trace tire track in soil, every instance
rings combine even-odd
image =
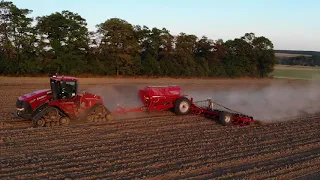
[[[118,125],[118,129],[119,128],[122,126],[128,126],[132,128],[130,129],[135,129],[138,127],[133,126],[130,124],[129,124],[131,120],[135,121],[131,123],[134,125],[137,125],[137,123],[141,123],[142,120],[147,120],[151,122],[153,122],[149,124],[156,126],[157,120],[152,121],[152,119],[157,118],[165,118],[172,117],[173,119],[177,117],[174,115],[162,115],[155,117],[151,117],[135,118],[125,119],[125,121],[121,120],[118,120],[105,123],[91,124],[80,124],[80,126],[83,125],[87,126],[85,125],[93,126],[97,128],[100,128],[98,127],[105,124],[110,125]],[[20,132],[23,126],[21,127],[15,127],[7,126],[6,128],[0,127],[0,135],[3,133],[7,133],[7,131],[11,131],[16,130],[19,132]],[[203,118],[199,121],[204,121],[201,123],[212,124],[216,124],[219,126],[220,124],[213,120]],[[22,122],[24,124],[31,124],[31,120],[30,122],[25,120],[21,120],[19,121],[15,121],[13,122],[19,124],[19,122]],[[190,120],[192,120],[192,117],[199,118],[201,118],[198,116],[191,115],[186,117]],[[79,127],[79,125],[77,126],[71,126],[67,127],[68,128],[75,128]],[[185,120],[185,119],[182,118],[178,120],[181,122]],[[143,127],[146,126],[144,125],[149,123],[147,122],[145,122],[145,124],[139,126]],[[33,130],[33,128],[31,127],[27,127],[25,128]],[[310,120],[318,116],[313,116],[315,117],[309,117]],[[46,128],[56,128],[54,127],[43,127]],[[57,127],[60,128],[66,128],[66,127]],[[294,121],[291,121],[291,123],[294,123]],[[42,128],[38,128],[39,130]],[[151,127],[153,126],[148,125]],[[169,120],[164,120],[167,121]],[[167,122],[162,122],[165,123]],[[122,123],[124,124],[119,124]]]
[[[313,172],[307,171],[301,171],[294,176],[291,176],[292,179],[297,180],[316,180],[320,179],[320,166],[316,166],[318,167],[315,167]],[[286,176],[288,175],[284,176],[282,177],[288,177]]]
[[[129,140],[124,139],[120,139],[117,141],[127,141],[129,142],[136,139],[134,138],[130,139],[127,139]],[[46,143],[48,143],[48,148],[53,146],[54,148],[55,146],[55,144],[52,145],[52,143],[50,144],[49,145],[48,141],[43,141]],[[102,136],[101,139],[96,139],[95,143],[97,143],[97,140],[103,140],[107,139]],[[82,144],[86,142],[86,141],[81,142],[77,141],[79,142],[75,142],[75,144],[79,143],[79,144],[81,143]],[[35,147],[33,146],[38,145],[36,144],[30,144],[30,147]],[[41,146],[41,145],[42,144],[37,144],[42,147],[43,148],[45,148],[45,146]],[[162,145],[157,142],[155,142],[155,144],[160,145]],[[58,142],[59,145],[62,142]],[[25,144],[20,145],[23,146],[25,146]],[[93,144],[89,144],[90,147]],[[165,142],[163,143],[166,143],[166,140],[164,140]],[[50,148],[52,149],[50,150],[56,150],[54,149]],[[42,140],[38,140],[36,141],[40,141]],[[69,144],[67,145],[71,145],[73,144]],[[188,134],[188,133],[189,132],[185,133]],[[84,147],[79,147],[82,148]],[[141,140],[143,140],[142,138]],[[56,141],[55,139],[54,141]],[[177,143],[176,141],[175,143]],[[10,150],[9,148],[8,150]],[[149,145],[150,147],[150,144]]]
[[[177,164],[183,164],[183,162],[179,162],[175,161],[176,162],[170,165],[170,163],[165,165],[164,167],[162,167],[157,165],[157,167],[153,169],[148,168],[151,166],[151,167],[155,166],[151,163],[146,165],[144,164],[140,165],[138,169],[137,167],[135,170],[136,171],[131,171],[125,174],[135,174],[141,171],[142,171],[147,168],[148,172],[148,176],[152,176],[154,172],[155,173],[157,173],[154,175],[166,173],[168,172],[168,169],[165,166],[174,166],[173,167]],[[204,158],[200,158],[198,159],[193,159],[190,161],[196,162],[203,160],[204,160]],[[129,166],[131,167],[124,167],[122,168],[131,169],[136,167]],[[156,171],[161,168],[162,168],[162,171]],[[178,160],[180,159],[176,159],[174,160]],[[131,177],[129,178],[133,178],[135,177]],[[119,166],[121,166],[120,164]]]
[[[31,143],[35,141],[36,142],[43,140],[41,139],[35,139],[37,140],[32,139],[29,141],[24,141],[22,140],[21,142]],[[66,134],[64,133],[65,136],[57,136],[57,138],[66,138],[70,136],[74,136],[76,134],[70,134],[72,135]],[[146,134],[149,135],[158,136],[158,134],[154,134],[152,131],[150,134]],[[111,134],[106,134],[106,137],[104,137],[104,140],[109,140],[109,139],[105,139]],[[201,129],[201,126],[194,126],[192,127],[196,128],[200,127]],[[138,136],[134,136],[136,137],[132,137],[135,138],[141,138]],[[166,131],[169,132],[173,132],[174,134],[174,131]],[[56,135],[60,134],[60,132],[58,133],[56,133]],[[99,135],[102,137],[103,137],[103,134]],[[51,139],[54,141],[55,141],[55,138]],[[124,130],[125,133],[128,130]],[[205,132],[207,133],[211,132],[209,131]],[[144,134],[141,134],[142,138]],[[18,143],[20,142],[18,141],[14,141]],[[304,128],[308,128],[310,127],[306,127]],[[24,136],[26,135],[21,134]],[[15,140],[12,138],[11,138],[11,139]],[[217,132],[219,131],[214,131]],[[82,138],[81,136],[80,139]],[[161,133],[163,133],[162,131]],[[77,133],[76,135],[78,135]],[[92,135],[91,133],[90,135]],[[139,133],[138,135],[140,135]],[[19,136],[18,138],[20,138]],[[109,138],[111,139],[113,138]],[[99,140],[98,138],[97,140]],[[160,129],[159,130],[160,132]]]
[[[57,131],[56,135],[57,134],[60,134],[62,132]],[[81,131],[83,130],[79,129],[79,133],[81,133]],[[128,131],[126,128],[124,131]],[[37,134],[33,134],[36,136],[37,136]],[[20,136],[24,136],[26,135],[22,135]],[[182,122],[181,124],[183,124]],[[97,128],[96,130],[98,130]],[[117,131],[116,129],[115,131]],[[191,125],[190,124],[190,126],[191,126]],[[73,131],[73,130],[72,129],[72,131]]]
[[[257,163],[258,165],[256,166],[261,167],[261,168],[251,172],[244,175],[238,176],[234,176],[231,178],[237,178],[242,179],[248,176],[251,176],[257,174],[262,173],[265,171],[269,171],[274,172],[279,166],[283,167],[292,166],[296,164],[297,164],[314,160],[316,159],[318,162],[320,159],[319,149],[316,146],[314,149],[310,151],[310,153],[306,155],[306,151],[302,152],[300,156],[299,154],[300,159],[296,159],[296,157],[291,157],[289,154],[289,157],[285,157],[283,161],[282,159],[279,164],[279,160],[276,156],[272,159],[270,159],[268,164],[263,164]],[[256,167],[252,168],[250,169],[255,169]]]
[[[31,120],[15,120],[11,121],[11,120],[9,121],[3,121],[3,124],[4,122],[6,126],[0,127],[1,132],[2,131],[7,130],[20,130],[24,128],[33,128]],[[161,116],[151,117],[133,118],[125,119],[125,121],[123,121],[124,119],[110,121],[105,123],[112,124],[117,124],[117,122],[120,127],[121,123],[118,122],[123,122],[129,125],[130,123],[134,123],[134,119],[135,120],[138,121],[140,120],[150,118],[148,119],[160,117],[158,118],[165,117],[175,117],[172,115],[163,115]],[[96,123],[98,124],[92,123],[80,123],[78,121],[74,121],[74,123],[79,123],[79,124],[76,125],[74,124],[69,125],[68,127],[74,127],[78,125],[97,125],[106,124],[104,123]],[[25,127],[21,125],[21,122],[22,123],[27,123],[28,125],[29,126]],[[55,128],[53,127],[41,127],[36,129],[47,128]],[[64,128],[64,126],[59,126],[59,128]],[[22,126],[17,127],[17,125],[20,125]],[[132,120],[133,122],[131,122]]]
[[[199,162],[204,161],[209,158],[213,158],[212,156],[213,155],[207,154],[202,154],[204,155],[200,157],[202,158],[196,159],[192,159],[188,161],[190,162]],[[183,162],[179,162],[178,160],[180,159],[175,159],[175,163],[170,164],[173,166],[175,166],[176,165],[181,168],[181,164],[185,163]],[[156,166],[158,167],[153,170],[155,170],[159,168],[165,168],[165,166],[169,165],[167,164],[162,167],[160,166]],[[159,172],[159,174],[162,174],[166,172],[166,170],[163,170],[163,172]],[[210,163],[214,163],[217,161],[210,161]],[[231,158],[231,157],[227,159],[227,160],[230,159],[231,159],[231,160],[235,158]],[[153,171],[152,171],[149,169],[147,169],[151,172],[155,172]],[[221,160],[221,162],[225,161],[225,160]],[[147,174],[150,175],[152,175],[152,173]],[[141,166],[144,167],[149,167],[147,166]],[[193,163],[194,165],[198,163]],[[193,166],[192,168],[197,168]],[[207,156],[208,157],[203,157],[203,156]],[[235,159],[238,159],[236,156]],[[216,159],[218,158],[214,157]],[[158,174],[153,174],[156,175]],[[277,152],[276,150],[275,152]]]
[[[127,132],[131,131],[134,132],[136,131],[135,127],[132,127],[128,129],[124,129],[120,127],[115,126],[113,127],[109,125],[102,127],[97,127],[97,128],[88,126],[90,127],[87,128],[95,131],[108,129],[112,129],[112,132],[111,130],[107,133],[121,132],[119,131]],[[167,127],[180,125],[181,126],[191,126],[199,124],[199,122],[199,120],[195,121],[187,121],[188,123],[187,123],[184,121],[177,121],[173,123],[168,124],[170,123],[163,122],[164,125],[162,125],[156,124],[155,126],[161,127],[160,128],[156,128],[156,130],[161,130],[161,128],[163,128]],[[59,135],[59,137],[61,137],[61,133],[60,130],[64,130],[69,131],[69,129],[64,129],[60,128],[56,129],[52,128],[51,130],[56,130],[49,133],[53,133],[49,135]],[[29,138],[31,136],[38,136],[38,133],[46,133],[45,132],[37,131],[33,133],[35,134],[28,134]],[[70,131],[74,132],[76,131],[80,133],[82,133],[83,129],[82,130],[80,126],[80,129],[76,130],[71,130],[70,128]],[[149,129],[145,129],[147,128],[145,127],[147,124],[144,125],[139,128],[143,128],[144,131],[148,131]],[[18,135],[15,135],[11,134],[11,139],[14,139],[15,136],[17,136],[16,139],[19,139]],[[24,136],[26,135],[21,133],[21,132],[22,131],[17,131],[22,134],[20,134],[20,136]],[[10,132],[6,131],[1,134],[7,134]],[[27,131],[29,131],[33,132],[33,130],[31,129],[27,129]],[[151,125],[150,129],[151,128],[150,130],[152,130],[153,127]],[[190,122],[194,123],[195,124],[191,124]],[[205,123],[200,123],[201,124],[203,125]],[[151,121],[150,124],[153,124]],[[211,128],[215,128],[214,126]],[[26,133],[28,132],[24,132],[22,133]]]
[[[262,171],[270,170],[270,166],[281,167],[289,165],[314,159],[314,157],[319,158],[320,154],[314,154],[315,148],[304,150],[302,152],[296,151],[299,153],[293,154],[290,152],[280,154],[278,157],[276,152],[269,155],[270,157],[263,158],[264,155],[258,156],[257,158],[262,157],[258,160],[246,159],[248,158],[242,159],[240,163],[238,159],[234,163],[231,159],[231,162],[224,162],[226,161],[221,162],[221,165],[211,165],[210,166],[211,162],[205,162],[201,164],[201,166],[194,168],[195,170],[185,173],[188,175],[180,176],[178,178],[195,179],[200,177],[206,179],[215,179],[219,177],[223,177],[225,175],[229,173],[241,172],[242,171],[253,170],[249,173],[255,174],[259,172],[259,170]],[[235,165],[230,165],[227,163],[232,163]],[[237,177],[232,177],[233,179]],[[162,176],[157,176],[160,177]]]
[[[46,129],[57,130],[61,129],[62,130],[66,128],[80,128],[84,126],[88,126],[97,129],[106,125],[114,128],[115,127],[120,129],[124,126],[127,128],[124,130],[134,130],[138,128],[143,128],[143,129],[147,128],[144,126],[148,125],[149,128],[153,128],[158,126],[164,124],[168,126],[170,125],[181,124],[188,122],[199,122],[201,117],[197,116],[190,115],[186,116],[181,116],[169,115],[167,116],[152,117],[140,118],[131,118],[135,120],[134,121],[134,122],[126,121],[112,121],[104,123],[97,123],[92,124],[90,123],[66,126],[52,127],[48,127],[36,128],[30,127],[26,128],[26,130],[30,130],[30,129],[36,132],[41,131],[41,129]],[[19,132],[25,128],[17,127],[13,128],[9,126],[9,127],[4,128],[0,128],[0,134],[5,133],[16,130],[18,132]],[[202,118],[203,123],[210,124],[217,124],[216,122],[212,121],[208,121],[208,119],[204,119]],[[171,120],[171,122],[169,119],[170,117],[176,121]],[[158,120],[157,121],[154,119],[158,118]],[[81,131],[81,129],[78,130]],[[113,129],[116,130],[118,129]]]
[[[283,167],[285,168],[281,167],[282,172],[283,171],[288,171],[286,172],[288,173],[283,176],[279,175],[273,176],[271,179],[270,176],[273,172],[278,172],[277,169],[273,169],[268,171],[264,171],[263,173],[258,174],[254,173],[253,175],[246,175],[246,173],[250,173],[256,171],[254,170],[259,170],[263,169],[261,167],[259,168],[255,167],[255,168],[244,171],[242,171],[234,173],[228,173],[225,175],[215,178],[216,179],[239,179],[234,176],[240,175],[239,174],[243,175],[243,179],[253,179],[257,180],[262,179],[260,180],[277,179],[294,179],[298,176],[304,173],[303,177],[309,173],[306,173],[311,171],[310,175],[311,174],[315,172],[311,172],[313,171],[317,171],[319,169],[319,165],[311,166],[310,165],[310,164],[315,163],[319,160],[313,160],[312,158],[312,160],[305,162],[299,164],[299,163],[296,164],[290,167],[300,167],[296,169],[292,168],[287,168],[288,164]],[[205,174],[203,175],[197,176],[196,180],[197,179],[204,179],[208,178],[209,174]],[[297,170],[297,169],[301,169],[302,170]],[[293,171],[296,170],[298,171]]]
[[[117,127],[121,129],[117,129],[113,127],[109,127],[111,126],[109,124],[105,124],[101,126],[101,123],[99,127],[98,125],[97,127],[92,125],[91,128],[89,125],[88,129],[95,130],[95,131],[103,129],[114,129],[114,133],[115,131],[119,132],[119,130],[125,131],[129,131],[132,130],[133,132],[138,129],[135,128],[137,127],[132,127],[129,129],[122,129],[119,127]],[[60,127],[57,129],[52,128],[52,130],[56,130],[49,133],[53,133],[49,135],[61,135],[61,131],[60,133],[59,130],[73,131],[73,132],[77,131],[80,133],[82,133],[83,129],[82,130],[80,125],[80,127],[75,127],[80,129],[66,129],[69,127],[62,127],[65,129],[59,129]],[[35,132],[33,135],[34,136],[38,136],[39,131],[43,133],[44,132],[40,129],[26,129],[33,132],[34,130]],[[169,126],[181,124],[185,124],[185,121],[183,121],[177,121],[173,123],[166,126]],[[185,125],[193,127],[193,126],[194,125],[189,123],[191,122],[198,123],[202,120],[198,120],[197,118],[197,121],[187,121],[189,124]],[[218,125],[214,125],[211,127],[209,128],[223,129],[223,127],[221,127]],[[0,135],[4,134],[8,134],[8,130],[2,133],[1,132],[0,130]],[[142,129],[145,131],[150,131],[154,130],[152,128],[150,129]],[[203,123],[205,125],[210,124],[212,123]],[[141,127],[145,128],[145,123],[144,125],[140,127],[141,129]],[[154,124],[152,120],[150,123],[150,124]],[[164,121],[163,123],[165,124],[168,123]],[[30,136],[33,134],[28,134],[28,136]],[[20,135],[23,136],[25,136],[25,134]],[[12,134],[10,135],[13,137],[14,137]],[[157,125],[154,126],[158,126],[158,123]],[[21,131],[17,131],[20,132],[21,134]],[[231,126],[231,129],[233,130]],[[244,126],[243,128],[245,128]],[[84,130],[86,130],[85,128]],[[24,131],[23,133],[25,133]],[[11,139],[13,139],[12,137]]]
[[[99,177],[105,179],[109,179],[107,178],[114,179],[120,179],[125,178],[132,179],[136,178],[138,179],[142,178],[153,179],[151,178],[157,179],[161,179],[166,178],[175,179],[172,177],[176,177],[176,179],[183,177],[183,175],[184,173],[179,170],[179,166],[172,166],[168,168],[172,169],[171,170],[164,173],[160,171],[157,171],[157,174],[161,174],[158,176],[153,176],[149,173],[153,171],[151,171],[143,169],[143,170],[137,172],[136,174],[132,173],[124,173],[115,175],[111,174],[107,176],[106,175],[105,173],[100,173],[98,172],[94,174],[90,174],[91,176]],[[200,179],[207,179],[211,173],[210,174],[206,174],[201,176],[192,177],[191,179],[199,178]],[[167,176],[168,173],[174,174],[174,176]],[[74,176],[76,178],[81,176]],[[176,170],[174,173],[171,171]],[[87,176],[88,174],[87,175],[86,173],[86,177],[91,177],[89,176]]]
[[[11,120],[3,121],[4,120],[0,121],[1,122],[2,122],[6,125],[4,126],[0,126],[0,132],[6,130],[16,130],[14,129],[20,130],[21,128],[32,128],[32,123],[31,121],[23,120],[12,120],[11,115],[8,117],[4,116],[9,119]],[[121,122],[125,122],[125,125],[129,125],[129,124],[132,120],[134,125],[139,121],[140,121],[144,119],[148,119],[150,120],[154,118],[162,118],[160,117],[166,118],[170,117],[174,118],[177,116],[173,115],[170,115],[170,112],[161,112],[164,114],[160,115],[152,116],[149,114],[147,115],[134,118],[127,118],[125,119],[121,118],[107,123],[111,124],[115,124]],[[318,114],[314,114],[316,115],[302,116],[295,117],[295,119],[303,120],[310,119],[319,118],[320,115]],[[193,115],[188,116],[191,117],[198,117],[200,116]],[[214,120],[207,119],[203,119],[206,121],[212,121]],[[90,124],[88,123],[84,125],[96,125],[94,124]],[[290,122],[292,123],[295,121],[293,120]],[[121,126],[121,124],[117,124],[120,126]],[[214,121],[214,122],[218,124],[218,123]],[[29,125],[27,126],[25,127],[25,125]],[[284,122],[279,122],[282,123]],[[102,124],[97,124],[100,125]],[[48,127],[51,128],[53,127]]]
[[[84,134],[83,130],[84,131],[91,133],[97,132],[104,133],[106,133],[101,131],[102,130],[111,129],[113,130],[108,130],[107,134],[119,134],[123,133],[126,134],[131,132],[135,132],[137,130],[132,127],[129,129],[125,129],[117,127],[106,126],[102,128],[93,128],[89,126],[88,129],[81,129],[81,128],[76,130],[57,128],[58,129],[51,128],[52,132],[48,133],[45,131],[37,131],[33,133],[33,129],[27,129],[26,131],[22,130],[22,132],[18,130],[19,134],[11,132],[6,131],[1,133],[0,132],[0,136],[4,135],[11,138],[8,139],[17,143],[19,142],[19,141],[27,143],[34,141],[38,142],[39,141],[40,141],[42,137],[38,137],[40,133],[42,136],[46,136],[50,135],[51,136],[49,140],[57,138],[55,137],[61,138],[68,137],[70,132],[74,134],[73,135],[77,133],[80,134]],[[192,125],[196,126],[198,124],[196,123],[194,124],[182,122],[176,122],[176,123],[168,125],[164,124],[165,125],[158,125],[158,128],[153,129],[157,131],[158,131],[164,128],[172,126],[192,126]],[[30,140],[23,140],[23,139],[26,135],[27,133]],[[12,133],[11,136],[7,134]],[[66,133],[64,132],[67,131],[68,133]],[[32,134],[29,133],[32,132]],[[146,130],[145,128],[144,131]]]
[[[90,160],[90,158],[88,159],[81,159],[81,161],[88,162],[88,160]],[[82,154],[83,157],[87,157],[91,154],[86,155]],[[23,168],[24,167],[19,167],[20,172]],[[170,158],[172,157],[168,157],[167,161],[168,160],[172,159]],[[228,159],[237,158],[235,157],[231,157]],[[117,162],[120,163],[119,160],[121,159],[117,159]],[[118,154],[116,153],[115,153],[114,157],[115,156],[117,157],[116,155]],[[201,151],[199,155],[198,153],[199,157],[201,155]],[[211,153],[209,152],[209,156],[212,156],[210,155]],[[114,155],[110,155],[109,157],[111,157]],[[33,162],[33,164],[36,164],[36,162]],[[192,155],[191,153],[190,156],[191,158],[192,156]],[[226,156],[224,155],[226,154],[222,155],[220,156]],[[138,158],[140,159],[138,160],[144,160],[142,159]],[[76,163],[77,163],[77,161],[73,161]],[[101,159],[103,156],[100,156]],[[51,167],[53,164],[50,164]],[[196,156],[196,154],[193,155],[194,156]],[[98,152],[102,153],[101,151]],[[109,152],[105,153],[108,154],[108,153]],[[233,154],[231,153],[230,153],[231,155]],[[174,158],[174,157],[172,158],[173,160]],[[30,165],[29,163],[28,167]],[[42,166],[44,165],[43,163]],[[229,157],[228,155],[227,157]],[[177,158],[176,160],[178,160]],[[146,162],[145,160],[144,162]],[[148,162],[147,164],[149,164]],[[133,168],[132,166],[131,168]],[[14,170],[13,168],[12,170]]]
[[[217,178],[215,179],[229,179],[231,178],[236,179],[236,177],[243,176],[243,178],[248,178],[257,180],[260,179],[269,179],[266,177],[269,177],[270,178],[273,174],[281,172],[286,172],[288,173],[284,175],[288,175],[294,171],[291,170],[301,171],[298,169],[306,170],[308,171],[316,168],[319,165],[311,166],[309,165],[312,163],[317,163],[317,160],[312,159],[312,160],[304,162],[299,164],[299,163],[289,167],[288,166],[282,167],[278,167],[274,169],[266,171],[262,171],[264,172],[258,174],[256,173],[252,175],[247,175],[245,174],[253,172],[256,170],[260,170],[263,168],[261,167],[257,168],[257,167],[245,171],[241,171],[233,173],[228,173],[224,175]],[[270,179],[279,178],[283,179],[285,178],[281,178],[281,176],[277,175]],[[207,174],[203,175],[206,176]],[[197,176],[200,177],[202,176]]]
[[[31,148],[32,147],[31,145],[40,145],[42,144],[38,144],[38,142],[42,142],[47,144],[51,143],[50,145],[46,145],[48,146],[52,145],[51,141],[58,141],[62,138],[68,138],[70,136],[74,136],[74,134],[70,135],[69,134],[65,136],[58,136],[52,139],[50,139],[47,141],[43,141],[43,139],[42,138],[38,139],[32,139],[28,141],[24,141],[23,139],[19,141],[14,141],[14,139],[10,139],[13,141],[17,144],[24,142],[19,146],[23,147],[29,144]],[[108,140],[112,140],[115,138],[111,137],[112,138],[108,137],[111,135],[107,134],[103,136],[103,135],[97,139],[94,140],[101,140],[102,136],[104,139],[103,139],[104,141]],[[171,131],[167,130],[169,131],[163,131],[161,132],[170,133],[170,132],[174,133],[174,131],[170,130]],[[13,144],[12,148],[18,148],[16,147],[18,146]],[[133,138],[131,137],[130,141],[135,139],[133,136]],[[74,143],[79,143],[82,141],[77,141]],[[123,141],[123,139],[121,139],[117,141]],[[83,139],[81,136],[79,139]],[[83,140],[83,142],[86,142],[86,140]],[[69,144],[67,145],[71,145],[73,144]],[[34,144],[31,143],[35,142],[34,143]],[[158,135],[153,135],[156,136]],[[181,128],[183,128],[182,126]],[[78,135],[77,133],[76,135]],[[109,139],[106,139],[107,138]]]
[[[296,179],[296,177],[306,177],[318,172],[320,172],[319,170],[320,168],[320,159],[319,157],[306,162],[304,162],[299,164],[299,163],[296,164],[291,166],[287,165],[282,169],[278,167],[265,173],[262,173],[258,176],[262,179],[274,179],[278,177],[278,178],[285,179]],[[250,177],[254,177],[254,174],[253,176]]]
[[[169,125],[184,124],[187,122],[199,123],[200,119],[194,116],[178,117],[181,118],[175,121],[169,120],[165,117],[170,117],[177,118],[177,116],[166,116],[164,117],[149,118],[137,120],[137,122],[132,123],[123,121],[121,122],[111,122],[95,124],[84,124],[72,126],[48,127],[38,128],[16,129],[16,132],[20,132],[25,130],[34,132],[35,134],[44,130],[48,130],[49,129],[53,131],[51,132],[58,134],[60,129],[61,130],[78,130],[80,133],[83,129],[80,128],[87,128],[96,130],[109,128],[116,131],[116,130],[121,129],[119,130],[135,130],[139,128],[146,130],[146,125],[151,128],[164,125],[171,126]],[[15,128],[14,130],[10,129],[1,129],[0,127],[0,134],[8,133],[8,131],[13,132],[14,132]],[[212,124],[212,122],[206,122],[201,119],[202,123],[208,124]],[[126,127],[126,129],[123,129],[123,127]]]

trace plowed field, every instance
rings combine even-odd
[[[1,96],[0,107],[0,179],[144,179],[269,179],[320,179],[320,116],[315,113],[309,116],[303,116],[281,122],[265,122],[260,125],[241,127],[236,126],[226,127],[214,121],[196,116],[176,116],[168,112],[151,114],[142,114],[114,120],[110,122],[97,124],[73,124],[67,127],[56,127],[32,128],[32,123],[11,117],[17,96],[39,89],[49,88],[48,79],[39,78],[21,78],[0,78],[0,92]],[[132,104],[139,104],[135,101],[137,88],[152,84],[176,84],[188,91],[199,90],[199,93],[212,89],[216,91],[227,90],[235,86],[240,89],[244,90],[250,86],[258,90],[269,85],[271,80],[260,81],[228,80],[204,80],[197,82],[189,80],[105,80],[101,79],[91,80],[81,79],[81,86],[90,90],[101,93],[107,91],[109,95],[104,97],[109,104],[117,102]],[[295,86],[300,84],[289,82],[287,86]],[[111,92],[118,94],[111,97]]]

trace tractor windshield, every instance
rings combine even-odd
[[[77,90],[77,82],[75,81],[52,81],[51,86],[52,84],[53,95],[54,93],[55,98],[59,99],[66,98],[72,98],[76,96]]]
[[[76,94],[76,82],[74,81],[60,81],[61,93],[63,97],[68,98],[73,98]]]

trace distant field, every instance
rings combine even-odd
[[[282,53],[275,53],[276,57],[287,57],[287,58],[291,57],[304,56],[309,57],[313,55],[301,54],[296,54]]]
[[[282,78],[299,79],[320,79],[320,67],[315,67],[297,66],[278,65],[275,68],[274,72],[270,75],[273,76],[275,78]]]
[[[289,70],[287,69],[294,70],[320,70],[320,66],[313,66],[315,67],[310,66],[294,65],[276,65],[275,68],[278,69],[282,69]]]

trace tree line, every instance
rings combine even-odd
[[[294,65],[313,66],[320,66],[320,52],[316,51],[306,51],[288,50],[275,50],[275,53],[280,53],[291,54],[296,55],[291,57],[282,56],[276,57],[276,64],[289,65]]]
[[[9,1],[1,0],[0,5],[0,33],[0,75],[47,75],[56,73],[74,75],[86,74],[97,75],[107,75],[111,76],[118,75],[126,76],[143,75],[149,76],[192,77],[265,77],[272,71],[276,61],[272,42],[264,36],[257,37],[254,33],[246,33],[241,37],[225,41],[220,39],[213,40],[205,36],[199,37],[181,32],[177,35],[173,35],[165,28],[159,29],[155,27],[151,28],[145,26],[133,25],[123,19],[111,18],[97,25],[97,30],[93,32],[88,30],[86,20],[78,14],[67,10],[33,18],[29,16],[33,10],[19,8]]]

